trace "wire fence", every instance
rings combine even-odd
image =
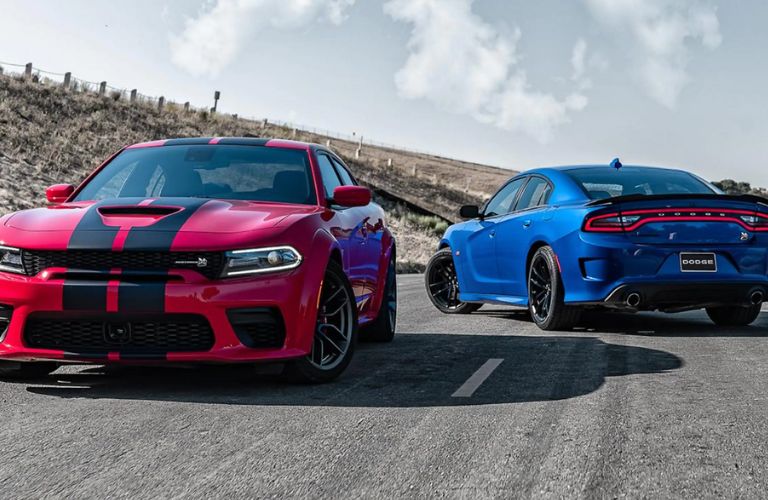
[[[129,89],[109,85],[106,81],[96,82],[87,80],[73,76],[71,72],[62,73],[52,72],[36,67],[32,63],[20,64],[0,61],[0,75],[4,74],[18,77],[45,84],[56,85],[75,91],[94,93],[107,96],[115,100],[124,100],[156,106],[161,111],[169,105],[180,106],[189,111],[207,111],[212,112],[216,109],[192,105],[190,102],[167,101],[164,96],[152,96],[141,93],[136,89]],[[233,118],[268,124],[331,139],[339,140],[369,146],[437,158],[446,158],[445,156],[424,150],[399,146],[393,144],[364,138],[364,134],[353,133],[351,134],[338,132],[288,121],[275,120],[262,117],[245,116],[236,114],[229,114]]]

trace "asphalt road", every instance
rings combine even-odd
[[[0,383],[0,497],[323,497],[327,498],[436,497],[611,497],[764,497],[768,486],[768,313],[751,328],[724,330],[715,328],[698,312],[679,315],[610,315],[589,318],[588,327],[565,333],[542,333],[521,312],[488,306],[468,317],[443,316],[431,307],[424,294],[420,276],[400,277],[400,333],[392,345],[362,345],[349,371],[335,384],[311,387],[286,385],[272,375],[227,369],[182,370],[134,369],[106,373],[99,367],[62,367],[50,379],[21,383]]]

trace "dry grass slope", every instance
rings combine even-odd
[[[161,138],[197,136],[254,136],[283,138],[325,143],[326,137],[264,123],[196,111],[187,112],[170,102],[162,112],[148,104],[127,102],[114,96],[100,96],[92,93],[64,90],[59,86],[22,80],[14,77],[0,76],[0,209],[4,212],[42,205],[45,186],[59,182],[78,183],[101,161],[126,144]],[[421,269],[438,241],[442,219],[455,220],[458,205],[482,201],[511,175],[511,171],[437,157],[369,146],[365,146],[359,159],[355,158],[356,143],[332,140],[331,147],[349,163],[356,176],[377,191],[390,216],[390,222],[399,240],[399,258],[401,270]],[[387,166],[391,157],[393,165]]]

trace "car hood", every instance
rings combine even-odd
[[[221,235],[220,239],[231,240],[233,235],[274,230],[289,216],[313,213],[317,207],[299,205],[190,198],[159,198],[150,200],[121,198],[87,203],[70,203],[22,211],[12,215],[6,219],[4,231],[8,244],[48,248],[87,249],[169,249],[176,236],[192,236],[199,233],[202,247],[215,246],[215,241],[204,241],[206,235],[216,240],[216,235]],[[14,243],[20,239],[34,244]]]

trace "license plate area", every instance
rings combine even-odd
[[[717,272],[717,261],[715,253],[707,252],[682,252],[680,255],[680,268],[681,272]]]

